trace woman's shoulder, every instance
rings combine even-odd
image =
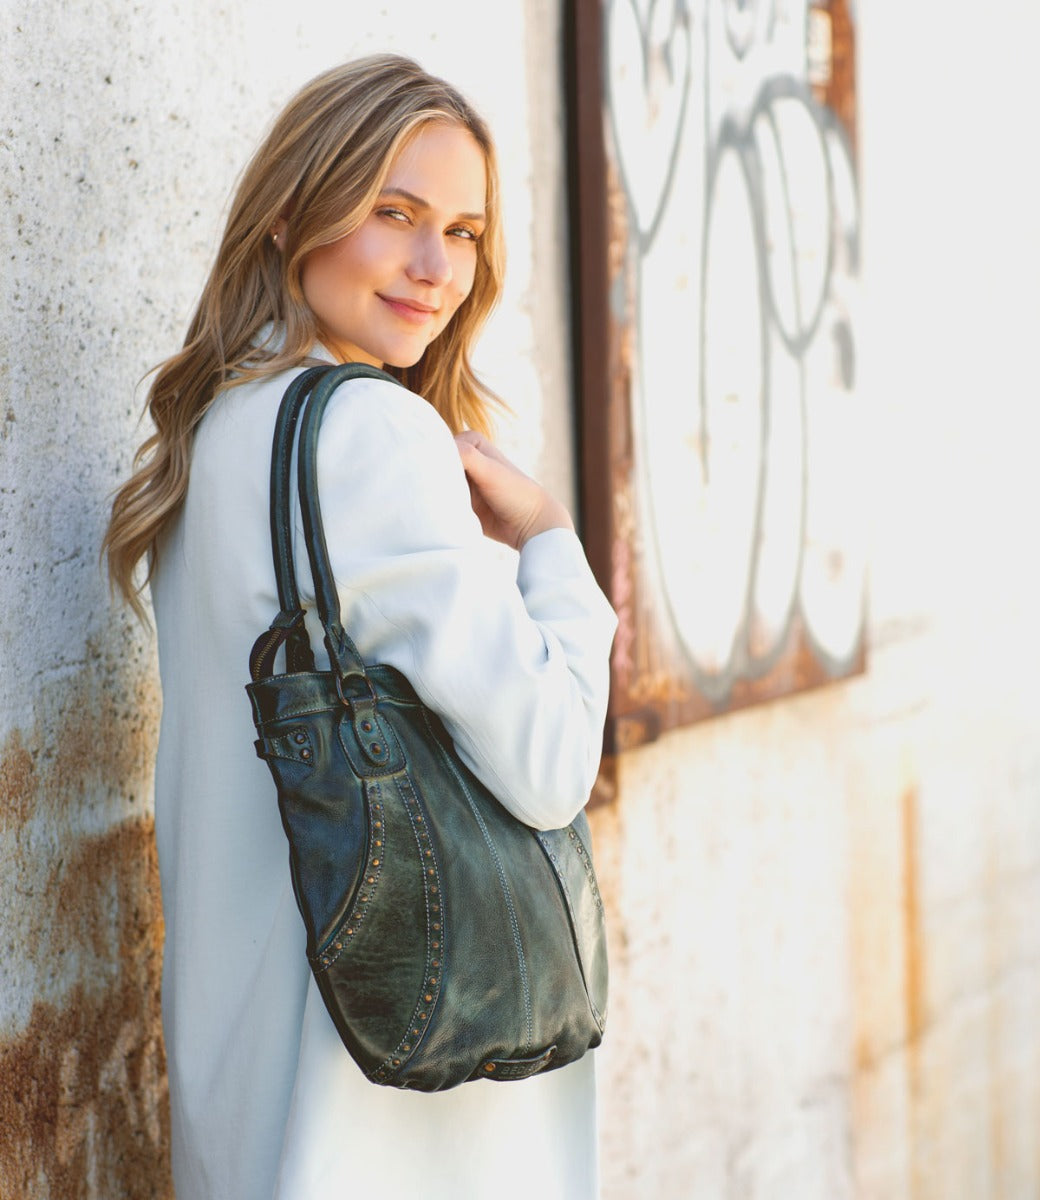
[[[345,456],[368,477],[377,472],[399,480],[405,475],[410,490],[420,489],[426,480],[435,488],[444,485],[444,475],[462,475],[461,464],[451,431],[441,416],[426,399],[390,379],[359,377],[339,385],[323,416],[319,441],[319,471],[336,469]]]
[[[426,399],[389,377],[379,378],[362,376],[345,381],[337,388],[327,410],[325,422],[334,421],[360,425],[374,432],[384,432],[402,436],[415,435],[425,437],[451,438],[451,433],[442,417]]]
[[[481,536],[458,450],[450,428],[427,400],[388,378],[357,377],[342,384],[331,398],[322,420],[317,456],[318,484],[328,524],[342,517],[352,530],[342,541],[356,547],[362,543],[356,528],[360,503],[365,513],[366,534],[382,552],[409,553],[472,543]]]
[[[443,419],[427,400],[390,377],[359,376],[341,382],[330,400],[322,421],[322,443],[347,432],[356,437],[372,438],[389,437],[408,440],[450,440],[452,435]],[[311,362],[287,368],[262,377],[242,382],[221,392],[209,409],[204,423],[215,424],[242,419],[254,421],[263,413],[273,419],[282,398],[293,380],[310,367],[318,364]]]

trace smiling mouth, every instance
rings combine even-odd
[[[434,307],[416,302],[382,295],[377,293],[380,299],[393,312],[404,320],[412,324],[421,325],[431,320],[438,310]]]

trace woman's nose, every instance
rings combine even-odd
[[[407,273],[413,280],[432,286],[442,286],[449,282],[452,276],[452,266],[441,234],[437,233],[417,239]]]

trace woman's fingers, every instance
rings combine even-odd
[[[455,439],[460,448],[467,447],[476,451],[483,457],[505,465],[511,468],[519,474],[519,469],[514,466],[498,448],[495,444],[479,433],[467,430],[457,435]]]
[[[456,436],[456,442],[471,490],[473,505],[486,535],[519,549],[532,536],[553,527],[573,528],[569,512],[534,481],[515,466],[490,442],[480,434],[467,431]]]

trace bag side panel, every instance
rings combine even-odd
[[[311,959],[319,952],[357,893],[368,850],[368,828],[363,786],[345,767],[336,735],[336,711],[325,710],[268,722],[260,728],[266,760],[277,785],[279,809],[290,846],[290,864],[296,897],[307,932],[307,954]]]
[[[440,956],[433,943],[440,943],[440,891],[436,875],[427,875],[428,836],[413,807],[404,802],[397,777],[381,781],[368,781],[365,789],[372,837],[370,851],[355,901],[314,966],[315,976],[345,1045],[363,1070],[377,1082],[386,1082],[425,1036],[435,1007],[436,993],[427,982],[435,977],[433,963]]]
[[[608,966],[604,908],[591,858],[588,827],[583,813],[566,829],[540,832],[535,835],[556,877],[567,911],[573,935],[576,954],[592,1010],[601,1031],[605,1026],[608,989]]]
[[[544,1070],[575,1060],[600,1040],[601,1027],[591,1008],[571,933],[571,920],[557,879],[532,830],[512,817],[462,764],[438,722],[421,707],[400,704],[387,713],[409,762],[411,786],[427,818],[444,884],[445,947],[442,995],[426,1040],[395,1082],[425,1090],[438,1090],[472,1078],[488,1060],[529,1060],[554,1047]]]

